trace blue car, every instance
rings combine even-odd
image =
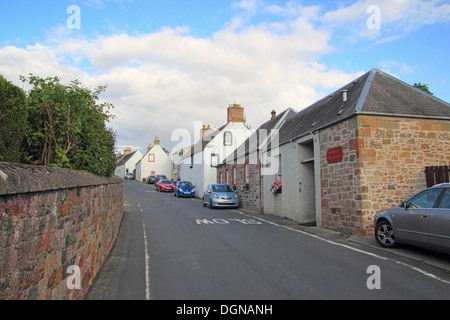
[[[191,182],[187,181],[178,181],[175,186],[175,189],[174,196],[183,197],[195,197],[195,187]]]

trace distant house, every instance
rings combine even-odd
[[[253,133],[245,124],[244,119],[244,108],[237,104],[233,104],[228,107],[227,123],[217,129],[213,129],[205,126],[202,129],[201,139],[189,148],[184,151],[180,150],[180,154],[179,178],[183,180],[190,180],[196,187],[196,196],[201,197],[205,188],[210,184],[217,182],[217,166]]]
[[[279,172],[269,175],[262,176],[263,212],[278,215],[306,224],[312,224],[346,233],[367,235],[373,232],[373,216],[379,210],[396,206],[403,200],[426,187],[425,166],[450,165],[450,104],[405,83],[377,69],[374,69],[286,120],[280,130],[279,159]],[[282,192],[278,194],[271,192],[272,184],[278,180],[282,181]],[[268,148],[268,153],[275,151]]]
[[[235,186],[241,201],[241,206],[244,208],[262,212],[261,175],[265,173],[261,171],[261,164],[260,151],[270,145],[271,139],[278,136],[278,131],[286,119],[296,114],[293,109],[289,108],[276,116],[276,111],[272,111],[271,115],[271,119],[263,124],[241,145],[219,165],[217,172],[217,181],[220,183],[227,183]]]
[[[172,177],[172,161],[169,157],[168,151],[161,147],[159,138],[155,137],[153,146],[149,144],[146,154],[137,162],[136,167],[136,180],[142,182],[144,178],[147,179],[151,175],[161,174],[166,175],[170,180]]]
[[[127,173],[132,173],[135,177],[135,173],[136,163],[142,158],[142,154],[140,151],[136,151],[132,152],[131,147],[127,147],[124,151],[124,154],[119,156],[117,159],[117,163],[115,171],[115,175],[124,178]]]

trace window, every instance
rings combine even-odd
[[[211,155],[211,167],[217,167],[219,163],[218,164],[219,160],[219,156],[213,153]]]
[[[282,171],[281,162],[281,153],[278,157],[278,163],[277,163],[278,165],[277,180],[280,181],[282,180],[282,173],[281,169]]]
[[[446,189],[445,193],[441,201],[439,208],[448,209],[450,209],[450,189]]]
[[[248,183],[249,183],[250,178],[249,163],[246,163],[244,167],[245,173],[245,181],[243,182]]]
[[[434,205],[438,197],[442,191],[442,189],[436,188],[434,189],[430,189],[422,192],[410,199],[407,204],[407,208],[433,208]]]
[[[230,131],[228,131],[224,133],[224,146],[232,146],[233,142],[232,144],[233,139],[232,134]]]
[[[155,154],[149,154],[148,157],[148,162],[155,162]]]

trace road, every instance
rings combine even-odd
[[[101,270],[86,299],[181,300],[252,300],[349,299],[450,299],[450,275],[443,270],[431,268],[406,259],[350,243],[343,238],[317,235],[303,231],[293,223],[283,219],[274,220],[262,215],[243,214],[242,210],[212,209],[203,207],[199,199],[179,199],[168,193],[156,192],[154,186],[131,181],[124,181],[125,213],[119,237],[110,256]]]

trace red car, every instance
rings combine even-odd
[[[159,180],[156,184],[156,191],[159,191],[174,192],[175,186],[172,181],[164,179],[163,180]]]

